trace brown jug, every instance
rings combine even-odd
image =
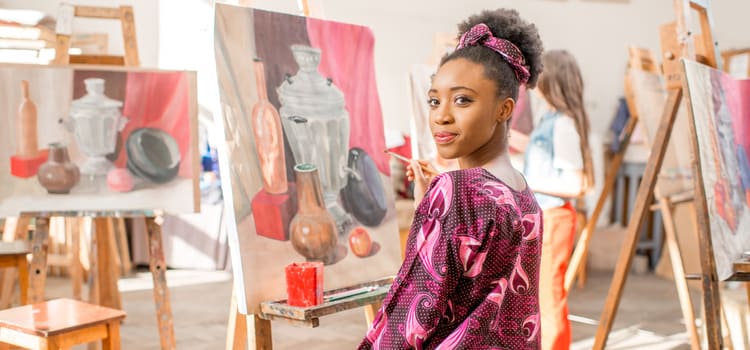
[[[337,234],[335,221],[326,209],[323,199],[322,190],[317,168],[313,164],[304,163],[296,165],[294,169],[296,174],[297,184],[298,211],[290,224],[290,237],[294,249],[309,260],[320,261],[327,263],[333,262],[337,244]]]
[[[68,152],[67,147],[58,143],[50,143],[47,162],[41,165],[38,171],[37,176],[39,183],[51,194],[68,194],[70,190],[78,183],[80,176],[79,169],[75,164],[71,162]]]

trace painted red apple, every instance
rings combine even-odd
[[[369,256],[371,252],[372,248],[372,241],[368,232],[364,227],[358,226],[350,231],[348,240],[350,248],[354,255],[361,258]]]

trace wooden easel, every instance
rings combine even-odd
[[[675,285],[689,337],[691,348],[695,350],[700,349],[700,342],[695,324],[694,310],[691,302],[683,263],[681,250],[679,245],[673,213],[677,205],[692,202],[693,196],[692,189],[685,192],[679,192],[665,197],[657,186],[653,191],[657,203],[650,206],[651,211],[659,210],[663,219],[665,235],[665,241],[673,272]],[[631,68],[654,74],[660,73],[654,63],[656,61],[649,50],[633,48],[631,46]],[[625,80],[626,86],[626,96],[628,107],[633,115],[639,113],[635,89],[635,83],[631,81],[632,77],[629,73]],[[675,29],[671,26],[667,26],[667,33],[673,33]],[[632,64],[635,60],[643,60],[642,64]]]
[[[58,15],[56,45],[54,64],[98,64],[128,66],[134,67],[140,65],[135,32],[134,14],[132,6],[121,6],[117,8],[82,6],[62,5]],[[70,44],[72,33],[72,17],[107,19],[112,19],[121,21],[124,47],[125,51],[124,56],[94,55],[69,55]]]
[[[629,272],[638,236],[655,189],[656,182],[682,97],[683,89],[683,77],[680,58],[697,58],[689,24],[691,8],[699,12],[701,30],[702,34],[698,43],[705,53],[703,60],[712,67],[720,67],[720,62],[712,36],[712,24],[708,0],[674,0],[677,22],[662,26],[661,33],[662,50],[665,58],[663,67],[668,93],[668,97],[648,161],[645,173],[638,192],[634,212],[629,221],[628,228],[602,315],[594,344],[594,349],[603,349],[614,320],[623,288]],[[711,241],[701,175],[699,161],[694,161],[695,186],[701,256],[703,291],[703,299],[709,349],[721,349],[718,283]],[[666,229],[672,262],[681,270],[682,266],[679,253],[673,226]],[[684,312],[685,300],[689,303],[684,271],[681,276],[674,275]],[[671,202],[670,198],[658,198],[664,212],[670,213]],[[693,152],[697,151],[697,142],[694,128],[691,122],[691,140],[693,144]],[[692,331],[690,335],[692,347],[697,346]],[[668,226],[674,221],[670,218],[666,222]],[[686,318],[686,324],[694,320]]]
[[[249,341],[251,349],[262,350],[272,350],[272,338],[271,321],[281,321],[298,326],[313,328],[318,327],[320,323],[319,318],[334,313],[360,307],[364,308],[366,322],[368,326],[372,323],[376,314],[392,283],[392,277],[381,280],[330,291],[324,295],[331,295],[362,287],[366,285],[373,285],[378,287],[366,293],[339,300],[326,302],[320,305],[306,308],[289,306],[285,300],[265,302],[261,304],[261,314],[245,315],[239,312],[236,299],[236,292],[233,288],[230,310],[230,316],[227,334],[226,350],[246,350]],[[252,316],[252,322],[248,321]]]
[[[621,139],[619,151],[614,155],[609,166],[603,189],[599,196],[593,212],[586,220],[586,224],[581,233],[568,265],[565,276],[564,287],[566,291],[569,291],[577,276],[580,276],[583,282],[585,274],[585,267],[584,262],[588,253],[591,239],[600,215],[615,185],[617,174],[622,164],[633,133],[638,122],[638,117],[637,113],[632,113],[633,109],[628,102],[628,107],[631,111],[630,117],[625,127],[620,136]],[[636,52],[631,52],[631,60],[629,65],[648,65],[646,57],[642,57]],[[626,98],[632,95],[632,88],[629,83],[628,79],[625,79],[625,90]],[[627,100],[631,102],[632,98]]]
[[[80,63],[85,64],[103,64],[133,66],[139,65],[132,6],[123,6],[116,8],[77,6],[63,4],[60,8],[57,27],[56,64]],[[91,296],[93,302],[104,306],[121,309],[121,299],[117,284],[118,271],[114,262],[115,243],[113,218],[109,212],[93,216],[93,232],[92,257],[96,262],[96,268],[91,271],[92,277]],[[68,55],[73,17],[103,18],[121,20],[125,47],[125,55],[119,59],[108,56],[84,56],[79,58]],[[154,300],[156,307],[161,349],[175,349],[174,328],[168,289],[166,282],[166,267],[162,244],[161,226],[163,219],[160,212],[138,215],[144,217],[147,229],[150,258],[150,268],[153,278]],[[35,229],[32,236],[32,258],[30,266],[29,301],[33,303],[43,301],[46,276],[49,224],[49,218],[54,213],[27,213],[22,215],[16,230],[24,229],[31,217],[35,217]],[[73,213],[61,213],[70,216],[78,216]]]
[[[746,77],[750,77],[750,48],[744,48],[742,49],[736,49],[726,50],[721,52],[722,62],[724,62],[724,71],[728,73],[732,73],[730,68],[732,67],[732,63],[736,60],[743,59],[745,65],[743,70]]]

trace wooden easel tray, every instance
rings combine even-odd
[[[324,292],[324,303],[315,306],[307,307],[298,307],[288,305],[286,299],[274,301],[261,302],[261,317],[271,320],[281,320],[298,325],[313,328],[319,326],[319,317],[351,309],[381,302],[385,297],[393,281],[393,277],[389,277],[382,279],[354,285]],[[350,295],[347,296],[348,293],[355,293]]]
[[[737,261],[733,263],[734,269],[734,274],[727,280],[732,281],[750,281],[750,260],[740,260],[742,261]]]

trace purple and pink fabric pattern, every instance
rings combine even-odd
[[[519,48],[514,44],[506,39],[494,37],[489,27],[484,22],[476,25],[462,35],[457,46],[456,50],[469,46],[474,46],[481,45],[491,49],[501,55],[506,62],[513,68],[517,78],[521,84],[526,84],[530,76],[529,67],[527,66],[525,58]]]
[[[407,244],[406,257],[383,304],[359,349],[536,349],[540,346],[540,324],[538,294],[538,282],[542,237],[542,214],[533,194],[528,188],[522,191],[513,190],[481,167],[444,173],[436,177],[416,211]]]

